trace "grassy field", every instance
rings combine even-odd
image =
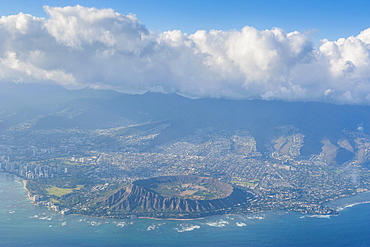
[[[82,185],[77,185],[77,187],[73,189],[71,188],[61,188],[54,186],[51,187],[46,189],[49,195],[53,195],[59,197],[73,192],[73,190],[78,190],[82,188],[84,186]]]
[[[185,199],[204,200],[208,200],[217,198],[222,196],[221,192],[216,189],[212,188],[207,184],[189,183],[185,183],[187,184],[174,182],[173,183],[155,184],[155,186],[150,187],[150,189],[164,196],[171,197],[176,197]]]

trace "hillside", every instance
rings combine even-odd
[[[223,182],[214,179],[194,176],[168,176],[166,177],[157,177],[144,180],[138,180],[125,187],[120,189],[104,201],[105,205],[109,207],[110,215],[126,215],[133,214],[139,216],[147,216],[165,218],[190,218],[223,213],[226,209],[246,202],[246,197],[252,197],[252,195]],[[212,193],[212,198],[207,199],[199,195],[197,199],[193,198],[191,199],[185,194],[193,194],[198,192],[201,195],[207,192]],[[167,192],[161,193],[152,189],[159,187],[166,187],[173,192],[170,197]],[[182,188],[176,192],[175,187]]]

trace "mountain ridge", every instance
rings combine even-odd
[[[89,89],[81,90],[79,95],[77,91],[69,91],[64,89],[52,88],[52,92],[69,95],[63,102],[59,101],[60,97],[56,97],[55,104],[48,104],[45,109],[27,103],[24,107],[17,111],[8,112],[5,110],[0,113],[0,128],[4,130],[10,127],[26,123],[28,130],[57,129],[75,128],[86,129],[109,128],[142,123],[168,121],[171,125],[151,141],[151,146],[154,147],[174,139],[178,139],[193,133],[198,129],[211,127],[220,130],[226,129],[235,130],[241,129],[246,130],[256,139],[257,148],[261,153],[270,152],[272,140],[284,135],[278,128],[282,126],[292,126],[304,135],[305,144],[300,148],[301,155],[308,156],[321,152],[324,145],[322,141],[327,139],[338,148],[338,154],[334,160],[343,163],[353,157],[352,152],[342,148],[337,143],[343,139],[348,140],[343,131],[360,129],[364,134],[368,134],[370,129],[370,106],[342,105],[314,102],[295,102],[248,100],[206,99],[190,99],[174,94],[147,93],[140,95],[132,95],[106,91],[97,91]],[[54,98],[50,94],[48,98]]]
[[[123,215],[134,214],[138,216],[182,217],[189,218],[196,216],[216,214],[224,211],[228,208],[245,202],[245,198],[247,197],[247,193],[228,184],[211,178],[206,178],[194,176],[168,176],[164,177],[159,177],[136,181],[118,190],[103,202],[109,207],[110,215]],[[183,185],[189,186],[189,184],[196,186],[200,184],[207,183],[216,186],[219,194],[223,190],[227,191],[226,195],[219,198],[208,200],[199,200],[186,199],[176,196],[165,196],[147,188],[150,184],[157,183],[169,184],[170,183],[177,182]],[[249,194],[250,198],[253,195]]]

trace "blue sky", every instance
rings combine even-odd
[[[343,104],[370,104],[370,0],[356,0],[307,0],[303,1],[281,0],[183,0],[122,0],[116,1],[76,0],[0,0],[0,82],[35,83],[59,84],[71,89],[86,88],[109,89],[130,93],[156,92],[175,93],[194,98],[210,97],[225,98],[300,101],[321,101]]]
[[[277,26],[288,32],[295,31],[310,33],[314,41],[324,38],[332,40],[357,34],[370,26],[370,1],[366,0],[282,0],[177,0],[119,0],[115,1],[109,0],[102,1],[92,0],[30,0],[0,0],[0,15],[18,14],[20,12],[27,13],[41,17],[46,15],[41,6],[47,5],[52,6],[72,6],[77,4],[88,7],[105,8],[111,8],[122,14],[134,13],[138,18],[148,29],[155,31],[164,31],[178,29],[189,34],[202,29],[206,30],[215,29],[225,30],[240,29],[245,26],[252,26],[259,30],[270,29]]]

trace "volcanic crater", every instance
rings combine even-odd
[[[163,176],[142,180],[138,180],[125,187],[120,189],[106,199],[105,202],[109,207],[110,213],[116,216],[130,214],[140,216],[156,217],[165,218],[169,217],[184,218],[190,218],[223,213],[226,209],[242,203],[246,201],[246,197],[250,196],[248,193],[219,180],[208,177],[192,176]]]

